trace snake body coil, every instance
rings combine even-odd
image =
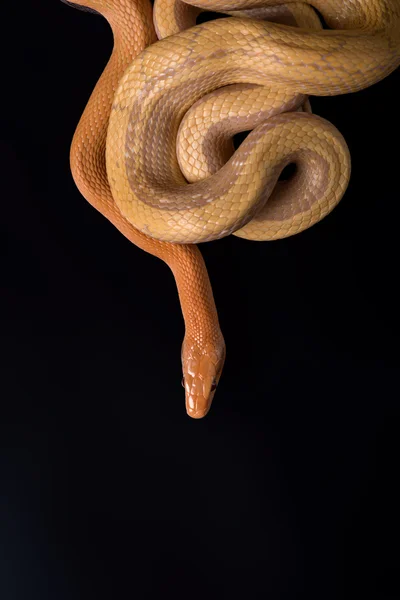
[[[186,327],[182,356],[187,412],[196,419],[207,414],[223,368],[225,349],[207,271],[195,243],[220,238],[232,233],[252,240],[271,240],[295,234],[318,222],[337,205],[344,193],[350,177],[350,158],[346,142],[334,126],[311,112],[308,95],[336,95],[364,89],[390,74],[400,63],[400,0],[314,0],[310,2],[283,2],[279,0],[196,0],[195,6],[176,0],[155,0],[154,25],[161,40],[156,42],[152,10],[146,0],[79,0],[75,3],[105,15],[113,30],[115,43],[112,56],[90,99],[77,128],[71,148],[71,168],[76,183],[82,194],[137,246],[165,261],[174,272]],[[232,17],[195,25],[197,15],[203,10],[220,11]],[[253,129],[235,153],[232,142],[234,133]],[[288,181],[277,181],[288,163],[296,163],[296,174]],[[311,4],[322,14],[329,30],[323,28]]]

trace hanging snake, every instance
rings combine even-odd
[[[231,234],[253,240],[271,240],[293,235],[317,223],[335,207],[344,194],[350,177],[350,155],[343,137],[333,125],[312,113],[307,95],[324,96],[354,92],[370,86],[390,74],[400,63],[400,0],[313,0],[301,2],[274,0],[195,0],[193,4],[176,0],[155,0],[154,12],[148,0],[63,0],[67,4],[104,15],[110,24],[114,35],[113,53],[90,98],[76,130],[70,150],[71,171],[80,193],[135,245],[166,262],[175,277],[185,324],[185,335],[182,346],[182,363],[187,413],[193,418],[201,418],[208,412],[223,369],[226,351],[206,267],[196,244]],[[197,15],[204,11],[220,11],[226,17],[196,25]],[[236,151],[233,145],[233,136],[240,131],[251,131]],[[295,163],[295,174],[287,180],[279,180],[285,166]],[[323,29],[315,7],[329,28]]]

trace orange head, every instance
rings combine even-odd
[[[224,341],[222,337],[216,342],[207,342],[202,344],[185,337],[182,347],[182,361],[183,375],[182,384],[185,389],[186,405],[187,414],[193,418],[201,418],[206,415],[211,405],[223,368],[226,353]]]

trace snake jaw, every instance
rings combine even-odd
[[[204,417],[208,412],[211,406],[215,392],[222,370],[225,358],[225,345],[222,339],[217,343],[210,342],[201,347],[196,343],[188,343],[185,338],[182,350],[183,383],[185,390],[186,410],[188,415],[193,418],[198,419]]]

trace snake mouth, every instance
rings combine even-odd
[[[95,14],[101,16],[99,12],[94,9],[78,4],[75,3],[68,0],[60,0],[60,1],[69,6],[78,10]]]

